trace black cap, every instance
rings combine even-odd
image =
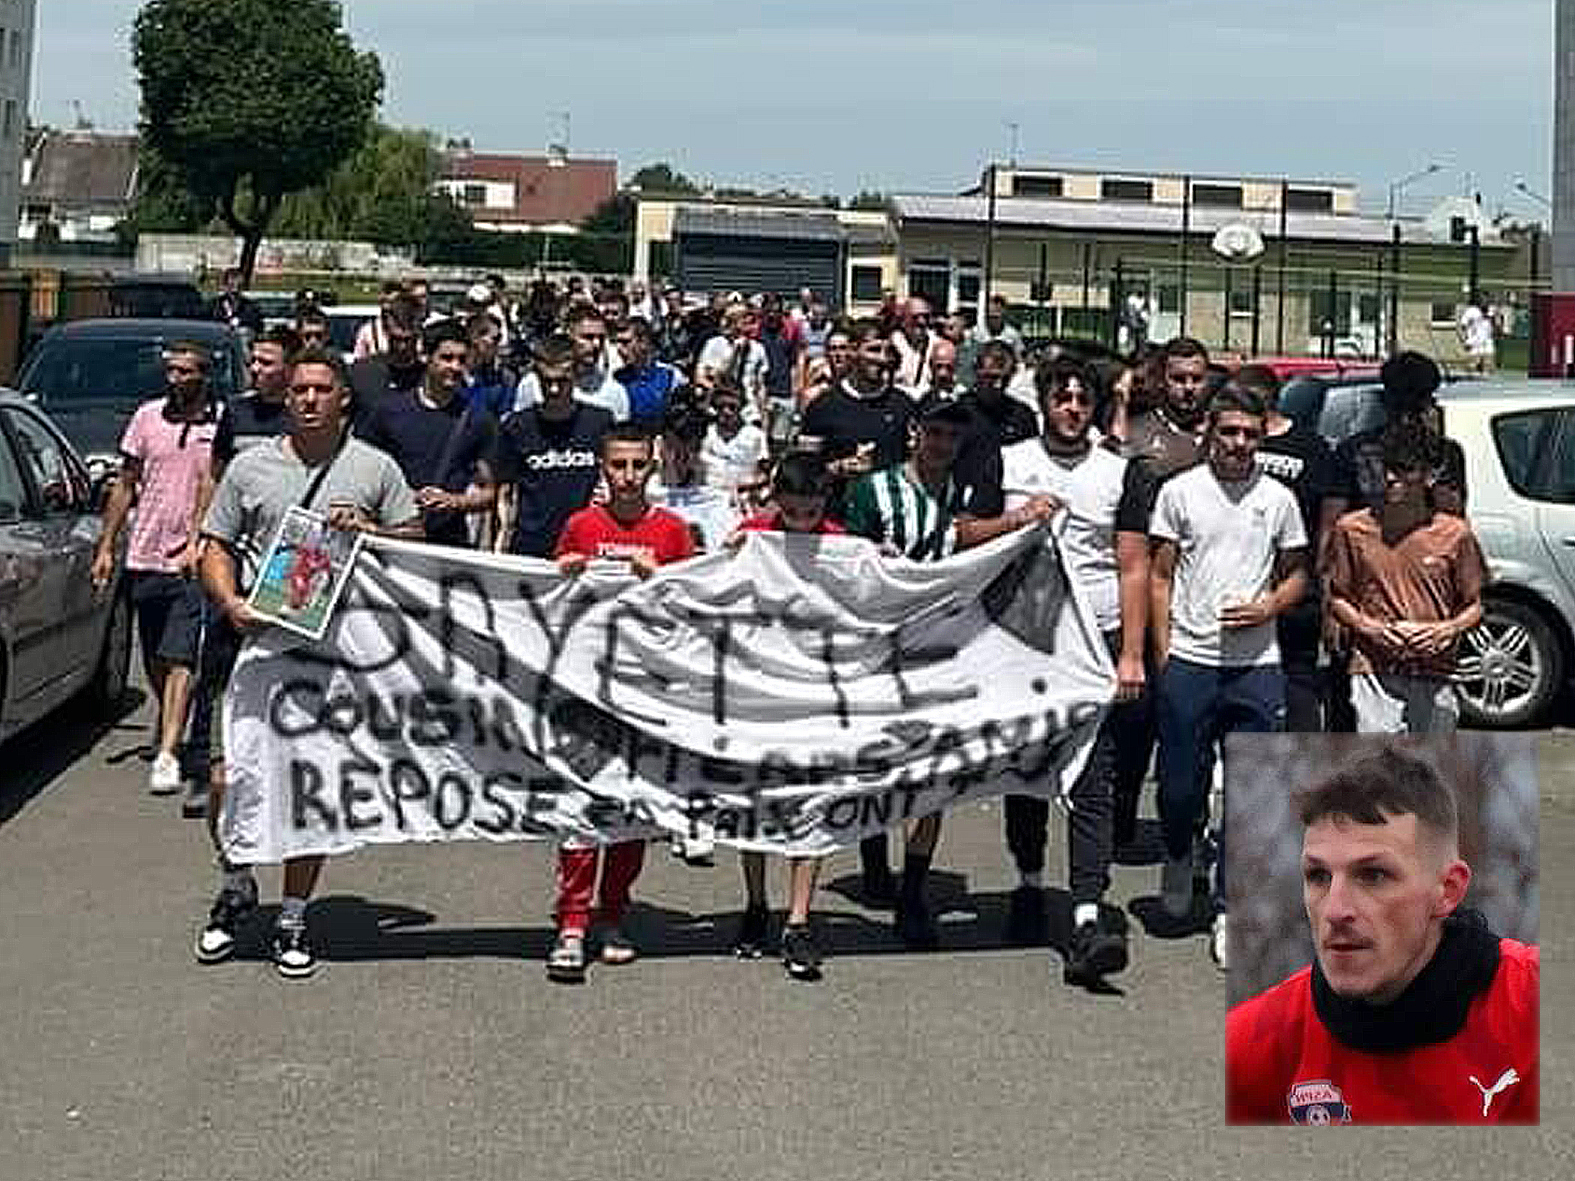
[[[962,428],[969,426],[973,421],[972,411],[957,401],[937,399],[921,407],[919,418],[921,425],[933,422],[950,424]]]

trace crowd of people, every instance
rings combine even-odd
[[[1088,358],[1065,346],[1031,356],[998,297],[974,325],[916,298],[886,298],[875,316],[844,318],[810,291],[689,299],[675,287],[540,281],[515,302],[497,285],[477,284],[450,314],[436,313],[421,285],[391,283],[346,367],[312,304],[251,341],[251,390],[227,407],[213,403],[206,351],[193,344],[168,349],[168,394],[142,408],[129,430],[93,576],[112,579],[120,533],[161,720],[151,790],[175,794],[188,782],[187,812],[216,821],[225,789],[219,707],[241,638],[261,625],[244,598],[279,521],[294,506],[322,513],[336,526],[555,561],[572,578],[591,560],[624,561],[638,577],[695,553],[725,549],[751,530],[855,534],[892,557],[928,563],[1044,519],[1112,659],[1111,704],[1071,798],[1068,839],[1072,929],[1062,974],[1068,983],[1093,987],[1128,964],[1127,923],[1106,900],[1114,860],[1143,859],[1138,797],[1153,761],[1163,842],[1159,921],[1203,934],[1221,967],[1227,955],[1223,825],[1208,797],[1226,733],[1279,730],[1440,731],[1455,725],[1454,656],[1460,636],[1478,621],[1485,565],[1466,521],[1463,454],[1437,427],[1438,367],[1417,353],[1397,354],[1382,367],[1386,425],[1330,447],[1280,413],[1271,369],[1214,365],[1202,343],[1182,337],[1123,358]],[[645,845],[566,842],[560,851],[550,978],[583,980],[590,959],[623,964],[639,954],[624,921]],[[757,957],[775,945],[791,978],[817,979],[823,960],[811,920],[819,860],[790,858],[787,919],[773,940],[763,857],[746,853],[737,954]],[[933,814],[908,825],[898,868],[883,836],[860,845],[864,901],[893,910],[896,934],[914,950],[940,943],[925,887],[942,820]],[[1046,941],[1047,798],[1015,795],[1005,802],[1005,843],[1017,873],[1004,936],[1017,944]],[[288,862],[272,955],[280,973],[299,978],[316,967],[305,916],[322,858]],[[195,948],[205,964],[228,958],[259,897],[252,872],[221,860],[222,884]],[[708,864],[711,849],[681,840],[679,854]]]

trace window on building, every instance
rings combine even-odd
[[[1013,178],[1012,186],[1013,196],[1041,198],[1058,198],[1063,196],[1064,182],[1060,176],[1026,176],[1018,175]]]
[[[1331,212],[1333,208],[1333,191],[1326,189],[1288,188],[1285,192],[1285,203],[1287,211],[1302,212]]]
[[[462,189],[462,202],[467,205],[482,206],[486,205],[486,189],[484,184],[465,184]]]
[[[1230,295],[1230,313],[1234,316],[1251,317],[1254,311],[1253,290],[1249,287],[1232,288]]]
[[[23,35],[21,29],[12,29],[9,34],[8,45],[8,62],[11,68],[19,68],[22,61],[22,45]]]
[[[1158,287],[1158,312],[1165,314],[1174,314],[1179,313],[1181,304],[1180,297],[1180,290],[1179,285],[1163,284]]]
[[[1330,319],[1331,309],[1330,292],[1326,289],[1310,291],[1308,305],[1308,334],[1314,337],[1323,337],[1331,331]],[[1335,291],[1332,331],[1337,337],[1350,335],[1352,324],[1353,299],[1351,291]]]
[[[17,105],[15,99],[6,99],[3,116],[3,129],[0,133],[6,140],[15,138],[17,131]]]
[[[960,305],[977,305],[980,299],[981,285],[981,273],[976,269],[971,272],[960,269],[957,275],[957,297]]]
[[[909,295],[922,297],[929,302],[935,315],[945,314],[950,304],[951,266],[949,261],[916,259],[909,265],[907,278]]]
[[[881,298],[883,274],[881,266],[853,265],[850,270],[851,299],[860,302],[874,302]]]
[[[1358,297],[1357,314],[1358,322],[1364,324],[1377,324],[1379,320],[1381,303],[1379,296],[1375,293],[1364,293]]]
[[[1120,201],[1149,202],[1153,200],[1153,182],[1145,180],[1134,180],[1106,178],[1101,180],[1101,198],[1105,200]]]
[[[1194,183],[1191,187],[1191,199],[1194,205],[1217,207],[1242,208],[1243,203],[1243,186],[1206,183]]]
[[[1451,300],[1439,301],[1435,300],[1430,303],[1429,317],[1431,327],[1454,327],[1456,320],[1455,303]]]

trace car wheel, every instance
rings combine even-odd
[[[1562,685],[1564,654],[1557,636],[1549,623],[1537,609],[1515,600],[1485,599],[1482,622],[1462,639],[1457,665],[1463,718],[1469,724],[1490,728],[1522,727],[1533,722],[1549,707]]]
[[[132,610],[128,596],[123,589],[117,589],[113,599],[110,615],[96,669],[84,692],[84,701],[96,713],[106,716],[112,714],[124,701],[128,689],[133,638]]]

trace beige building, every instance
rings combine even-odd
[[[987,168],[978,186],[961,195],[898,194],[890,201],[901,293],[924,295],[939,307],[976,311],[986,294],[1001,295],[1029,334],[1113,337],[1118,322],[1146,321],[1146,336],[1161,340],[1185,331],[1217,349],[1253,353],[1378,355],[1388,349],[1392,325],[1397,344],[1449,358],[1460,352],[1454,325],[1470,287],[1470,224],[1477,226],[1479,285],[1497,303],[1511,284],[1516,250],[1471,205],[1456,222],[1367,216],[1358,211],[1356,187],[1346,182],[1052,168]]]
[[[36,24],[36,0],[0,0],[0,266],[9,266],[17,240],[22,166],[29,116],[30,88]]]
[[[636,227],[635,274],[676,280],[688,291],[821,288],[833,293],[833,304],[857,315],[875,309],[884,291],[925,296],[939,309],[976,313],[988,293],[1005,297],[1014,320],[1030,335],[1077,335],[1113,340],[1120,321],[1145,320],[1148,339],[1164,339],[1184,331],[1214,348],[1243,353],[1378,355],[1394,343],[1451,359],[1460,353],[1454,323],[1469,294],[1471,259],[1468,223],[1477,225],[1479,284],[1492,303],[1525,305],[1524,258],[1469,202],[1456,211],[1461,222],[1378,217],[1359,212],[1357,187],[1349,182],[998,165],[962,194],[895,194],[885,212],[832,210],[813,203],[743,202],[641,194]]]

